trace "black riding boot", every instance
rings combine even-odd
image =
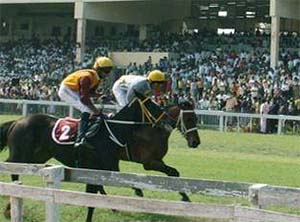
[[[86,140],[85,135],[88,129],[89,119],[90,114],[86,112],[85,112],[81,114],[81,119],[78,127],[77,136],[74,146],[76,148],[81,147],[79,146],[84,146],[86,144]]]

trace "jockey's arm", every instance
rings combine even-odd
[[[95,97],[96,98],[100,97],[104,95],[104,93],[96,92],[97,87],[93,87],[95,88],[90,89],[90,97]]]
[[[95,106],[92,102],[90,96],[91,98],[90,92],[90,88],[91,82],[89,78],[87,77],[82,77],[80,80],[80,101],[85,105],[91,109],[94,113],[94,114],[98,114],[101,112]]]

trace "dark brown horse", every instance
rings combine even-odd
[[[168,124],[166,124],[161,127],[144,127],[140,130],[136,132],[131,151],[126,153],[125,149],[119,149],[119,158],[126,161],[131,161],[143,164],[144,169],[162,172],[169,176],[179,177],[180,175],[176,169],[165,164],[163,160],[168,151],[168,141],[173,129],[177,129],[184,137],[187,141],[189,148],[197,148],[200,143],[200,140],[197,129],[197,117],[194,111],[193,103],[186,101],[178,105],[174,105],[170,106],[165,110],[168,117]],[[137,196],[144,196],[141,190],[137,188],[133,188]],[[183,201],[190,201],[188,196],[184,193],[180,192]],[[128,156],[129,152],[130,156]]]
[[[181,107],[175,106],[169,108],[166,115],[158,106],[149,99],[136,99],[132,103],[125,107],[110,120],[106,120],[101,124],[99,129],[96,134],[88,139],[88,143],[92,145],[94,149],[82,149],[80,153],[80,167],[85,168],[108,170],[119,171],[119,160],[122,159],[137,162],[143,164],[146,170],[157,170],[171,176],[180,176],[177,170],[164,164],[162,159],[167,152],[168,146],[168,138],[171,132],[166,126],[171,125],[180,129],[187,139],[189,146],[193,147],[197,147],[200,142],[198,134],[196,130],[196,115],[190,110],[185,114],[186,105]],[[17,120],[5,123],[0,127],[0,151],[7,145],[9,148],[9,157],[6,162],[39,163],[44,163],[53,157],[62,163],[71,167],[75,167],[78,156],[72,145],[60,145],[54,142],[51,138],[51,132],[58,118],[47,115],[34,115]],[[99,193],[106,194],[102,186],[92,185],[87,184],[86,192]],[[88,222],[92,221],[93,208],[89,208],[87,219]],[[181,193],[184,200],[188,200],[187,194]],[[12,175],[12,180],[18,180],[18,175]],[[138,188],[137,193],[143,195]]]

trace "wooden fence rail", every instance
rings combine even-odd
[[[226,219],[233,222],[280,222],[284,221],[295,222],[300,222],[300,217],[291,215],[263,210],[253,209],[246,207],[227,205],[204,204],[156,200],[151,199],[114,196],[98,195],[71,191],[67,191],[48,188],[41,188],[0,182],[0,191],[1,195],[13,196],[15,198],[25,198],[50,202],[57,204],[68,204],[80,206],[87,206],[101,208],[112,209],[137,212],[153,213],[180,216],[186,216],[206,218],[217,219]]]
[[[42,164],[32,164],[14,163],[2,163],[4,162],[0,163],[0,173],[6,174],[10,174],[27,175],[42,176],[41,174],[41,170],[42,170],[46,167],[47,167],[52,165]]]
[[[140,174],[135,174],[116,172],[109,171],[80,169],[69,168],[65,168],[65,177],[64,181],[72,182],[87,183],[97,185],[108,185],[112,186],[133,187],[144,188],[152,190],[159,190],[178,191],[196,193],[203,193],[216,195],[237,196],[248,196],[248,187],[254,184],[248,183],[219,181],[199,179],[181,178],[176,177],[156,176]]]
[[[160,176],[156,176],[140,174],[134,174],[99,170],[83,169],[63,167],[64,171],[64,176],[63,181],[99,185],[103,185],[144,188],[152,190],[158,190],[179,191],[195,193],[203,193],[215,195],[238,196],[248,196],[248,187],[254,184],[250,183],[234,182],[199,179],[183,178]],[[52,165],[34,164],[4,163],[0,163],[0,173],[41,176],[45,176],[45,167],[49,167]]]
[[[260,208],[265,208],[269,206],[277,206],[296,207],[300,208],[300,188],[287,187],[277,186],[272,186],[264,184],[256,184],[258,185],[254,185],[249,188],[249,195],[252,206]]]
[[[221,218],[233,221],[250,221],[254,222],[263,221],[300,221],[300,216],[283,214],[255,209],[236,206],[216,205],[212,205],[193,203],[174,202],[157,200],[140,199],[125,197],[103,196],[58,190],[62,181],[107,185],[145,188],[155,190],[182,191],[196,193],[207,193],[217,195],[226,195],[249,196],[252,206],[259,207],[266,207],[270,205],[283,205],[287,206],[300,207],[300,189],[295,188],[272,186],[261,184],[241,183],[222,181],[205,180],[184,178],[178,178],[114,172],[83,169],[76,169],[59,166],[55,166],[32,164],[0,163],[0,173],[42,176],[44,179],[48,188],[37,188],[21,185],[0,183],[0,195],[10,195],[13,206],[12,209],[14,221],[22,222],[20,208],[22,208],[22,198],[28,198],[38,200],[46,201],[46,222],[59,222],[58,204],[61,203],[104,208],[109,208],[130,211],[148,212],[175,215],[190,216],[212,218],[216,219]]]

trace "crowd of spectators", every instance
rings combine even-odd
[[[46,41],[42,41],[36,36],[29,40],[22,39],[17,41],[0,44],[0,98],[44,100],[58,100],[57,89],[62,78],[74,70],[84,67],[88,67],[97,55],[105,55],[109,51],[165,51],[178,53],[178,58],[174,59],[162,58],[158,64],[153,64],[151,57],[142,65],[130,64],[125,68],[123,74],[146,75],[148,71],[158,68],[165,72],[168,76],[167,89],[168,94],[158,96],[158,101],[164,104],[171,102],[178,102],[183,99],[190,99],[199,109],[222,110],[230,112],[283,114],[300,115],[300,36],[296,34],[285,34],[281,36],[279,63],[275,69],[270,68],[270,35],[255,33],[239,33],[228,35],[219,35],[211,33],[177,34],[158,34],[141,42],[133,36],[126,37],[120,36],[109,39],[95,39],[87,41],[87,52],[82,64],[74,64],[76,47],[74,43],[53,39]]]
[[[141,42],[137,37],[129,34],[130,33],[119,34],[114,37],[108,38],[95,38],[88,41],[91,45],[97,45],[103,48],[109,49],[113,51],[131,51],[135,52],[139,51],[148,52],[173,52],[177,53],[188,52],[192,53],[208,50],[214,50],[217,48],[226,49],[224,48],[234,49],[240,51],[243,49],[247,49],[248,51],[259,48],[270,49],[270,35],[259,32],[236,32],[235,34],[223,35],[225,34],[220,35],[214,32],[202,31],[195,33],[161,33],[158,31],[154,33],[151,33],[150,37]],[[296,33],[281,33],[280,46],[283,48],[300,48],[300,36]]]

